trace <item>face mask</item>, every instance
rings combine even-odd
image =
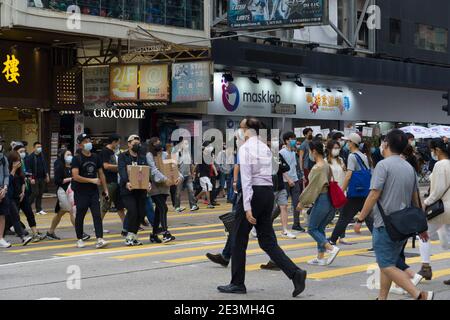
[[[376,150],[376,148],[375,147],[371,147],[371,153],[374,154]]]
[[[413,140],[410,144],[413,148],[414,147],[416,146],[416,141]]]
[[[93,147],[92,143],[90,142],[83,145],[85,146],[83,147],[85,151],[91,151]]]
[[[435,152],[431,152],[431,156],[434,161],[438,161],[438,157],[436,156]]]
[[[340,151],[342,150],[338,149],[332,149],[332,156],[334,157],[338,157],[340,155]]]
[[[36,149],[36,153],[39,154],[42,152],[42,147],[40,147]]]
[[[134,144],[132,147],[132,151],[136,153],[138,153],[140,150],[140,144]]]
[[[344,150],[348,152],[350,151],[348,144],[349,143],[345,143],[343,147]]]
[[[26,153],[24,152],[20,152],[19,154],[21,158],[21,159],[25,159],[26,155]]]
[[[381,143],[380,148],[379,146],[381,156],[384,158],[384,153],[383,155],[384,149],[384,143]]]
[[[245,134],[244,129],[240,128],[238,131],[238,138],[243,141],[245,140]]]
[[[64,159],[66,163],[67,164],[71,164],[73,157],[74,156],[66,156]]]
[[[312,154],[313,153],[309,153],[309,159],[311,162],[315,162],[315,160]]]
[[[291,148],[295,148],[296,146],[296,141],[294,140],[290,140],[290,146]]]
[[[3,151],[3,146],[4,145],[0,144],[0,153],[4,152]]]

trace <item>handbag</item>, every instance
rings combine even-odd
[[[329,187],[329,194],[332,205],[335,209],[338,209],[343,207],[347,204],[348,200],[343,191],[335,180],[330,167],[331,180],[330,178]]]
[[[426,215],[422,209],[414,207],[407,207],[401,210],[392,213],[388,215],[386,215],[379,201],[378,200],[377,205],[384,222],[385,227],[388,234],[392,241],[404,241],[410,237],[414,237],[428,230],[428,225]]]
[[[445,212],[444,204],[441,198],[439,200],[428,206],[426,206],[425,210],[427,218],[427,220],[431,220]],[[450,188],[450,187],[444,192],[443,196],[447,193]]]
[[[372,174],[370,169],[366,166],[364,162],[361,158],[357,153],[353,153],[358,163],[360,170],[353,171],[349,184],[347,194],[347,198],[363,198],[367,197],[370,191],[370,186],[371,178]]]

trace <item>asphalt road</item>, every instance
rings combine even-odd
[[[265,300],[282,299],[291,299],[292,283],[282,272],[260,270],[259,265],[269,259],[259,248],[256,239],[251,239],[248,250],[246,285],[247,295],[225,295],[218,292],[215,287],[230,282],[230,269],[213,264],[206,259],[205,252],[220,252],[225,242],[224,230],[218,216],[230,210],[230,205],[221,201],[221,205],[211,211],[201,204],[201,210],[194,213],[177,214],[171,209],[169,213],[169,228],[177,239],[169,244],[150,244],[148,240],[149,229],[139,233],[144,245],[140,247],[125,247],[120,232],[120,221],[115,213],[108,213],[104,227],[111,232],[104,237],[110,243],[106,249],[96,250],[93,241],[88,242],[88,247],[81,249],[75,248],[75,234],[67,216],[56,233],[64,239],[57,241],[46,240],[23,248],[16,237],[8,236],[8,240],[15,243],[12,249],[0,249],[0,299],[171,299],[201,299],[261,299]],[[330,267],[313,267],[305,263],[316,254],[316,246],[309,234],[299,234],[295,240],[279,239],[280,244],[295,263],[308,271],[307,290],[296,299],[317,299],[374,300],[378,291],[369,289],[373,275],[368,271],[375,261],[373,253],[367,251],[371,246],[371,237],[367,230],[357,236],[350,228],[347,239],[357,243],[349,246],[341,246],[342,251]],[[442,251],[437,244],[433,248],[432,264],[435,275],[433,281],[424,281],[419,286],[424,290],[435,290],[437,299],[450,299],[450,287],[443,284],[443,280],[450,279],[450,251]],[[416,271],[421,267],[417,248],[413,249],[409,246],[407,252],[410,257],[408,261]],[[38,227],[45,232],[54,214],[50,213],[44,216],[38,216]],[[86,216],[87,233],[93,234],[91,218]],[[50,212],[53,205],[53,199],[47,199],[45,203]],[[391,299],[408,299],[407,296],[391,295]],[[280,234],[280,221],[276,220],[276,232]]]

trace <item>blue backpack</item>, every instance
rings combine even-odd
[[[347,198],[363,198],[367,197],[370,191],[370,185],[372,174],[370,169],[366,166],[364,162],[361,158],[357,153],[352,153],[356,158],[361,170],[353,171],[349,184],[347,194]]]

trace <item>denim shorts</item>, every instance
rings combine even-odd
[[[284,190],[274,192],[275,200],[275,204],[279,206],[287,206],[288,204],[288,194],[285,188]]]
[[[373,228],[373,247],[375,252],[377,264],[378,264],[380,268],[396,267],[398,261],[402,250],[406,240],[402,241],[392,241],[387,232],[385,227]]]

